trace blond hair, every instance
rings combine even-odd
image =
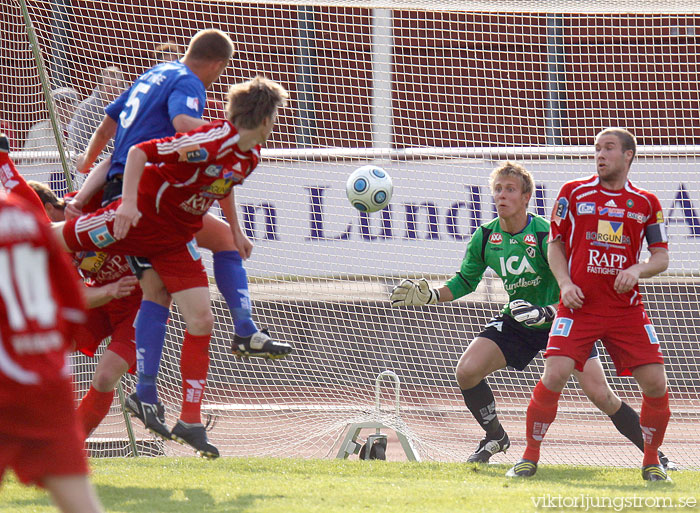
[[[522,184],[522,194],[531,194],[534,189],[534,180],[530,172],[523,165],[510,161],[506,161],[497,167],[491,172],[490,177],[489,184],[492,190],[497,179],[501,177],[520,177]]]
[[[257,76],[252,80],[231,86],[227,94],[226,116],[237,128],[252,129],[256,128],[266,119],[275,115],[278,108],[284,106],[289,96],[287,91],[279,84],[262,76]]]

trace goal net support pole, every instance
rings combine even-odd
[[[409,461],[420,461],[420,457],[411,440],[405,431],[405,426],[400,417],[400,378],[394,371],[386,370],[378,375],[375,382],[375,408],[374,415],[381,418],[383,414],[381,407],[381,384],[384,379],[392,381],[394,394],[394,411],[391,417],[391,426],[387,423],[376,421],[370,421],[348,424],[346,433],[339,445],[339,449],[336,459],[346,459],[351,455],[360,452],[362,445],[356,441],[363,429],[374,429],[376,433],[368,436],[365,445],[365,459],[369,459],[372,446],[379,440],[387,438],[381,434],[381,429],[391,429],[395,431],[401,446],[406,456]]]

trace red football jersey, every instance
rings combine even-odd
[[[7,192],[17,195],[22,198],[32,206],[43,221],[47,223],[51,222],[39,197],[32,187],[29,186],[24,178],[18,171],[12,161],[8,159],[0,165],[0,181]]]
[[[73,254],[74,263],[87,286],[101,286],[118,281],[121,277],[133,275],[125,256],[103,252],[89,251],[80,251]],[[140,289],[137,289],[135,293],[140,293]]]
[[[57,379],[67,379],[69,375],[65,360],[71,326],[85,320],[84,302],[77,275],[66,254],[58,247],[49,228],[25,202],[15,197],[0,197],[0,396],[4,388],[2,383],[37,385]]]
[[[121,278],[133,274],[129,265],[125,257],[121,255],[117,255],[103,252],[87,251],[80,251],[72,254],[74,264],[77,268],[79,273],[87,286],[99,286],[111,283],[117,281]],[[102,191],[98,191],[81,210],[87,213],[93,212],[101,208]],[[76,194],[72,192],[65,195],[64,200]],[[140,294],[142,292],[137,288],[133,294]]]
[[[113,255],[103,252],[85,251],[73,253],[74,263],[88,286],[107,284],[118,280],[122,277],[132,274],[128,263],[122,255]],[[10,194],[15,194],[32,205],[43,221],[50,222],[40,198],[33,188],[29,186],[24,178],[18,171],[11,160],[0,165],[0,181]],[[100,206],[101,192],[93,197],[83,210],[87,212],[96,211]],[[72,192],[66,195],[67,199],[76,194]]]
[[[165,232],[177,234],[181,238],[184,231],[192,235],[201,229],[203,216],[214,202],[230,194],[232,187],[241,183],[256,167],[260,159],[260,146],[243,153],[237,145],[239,134],[229,121],[219,120],[187,133],[145,142],[137,145],[148,157],[150,164],[142,174],[138,192],[138,207],[143,217],[138,223],[149,226],[148,230],[161,235]]]
[[[636,187],[628,181],[623,189],[615,191],[608,190],[601,186],[597,176],[569,182],[562,187],[555,203],[550,230],[550,241],[560,238],[565,242],[570,274],[573,283],[580,287],[585,297],[582,310],[605,316],[617,316],[621,308],[643,304],[637,285],[629,293],[619,294],[614,290],[614,283],[618,272],[639,262],[643,241],[646,237],[648,247],[668,248],[668,241],[662,210],[658,199],[654,194]]]

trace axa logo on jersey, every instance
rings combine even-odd
[[[527,244],[531,246],[537,245],[537,241],[535,235],[531,234],[526,234],[523,239],[523,241]]]

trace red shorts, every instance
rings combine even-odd
[[[573,359],[577,370],[582,371],[596,340],[600,339],[606,348],[616,368],[618,375],[631,375],[631,370],[642,365],[654,363],[665,363],[654,328],[642,306],[631,307],[618,316],[602,318],[596,315],[569,309],[560,304],[557,316],[552,325],[548,343],[544,356],[566,356]]]
[[[118,355],[128,363],[132,374],[134,374],[136,357],[134,321],[142,300],[142,295],[139,291],[126,297],[114,300],[98,308],[88,310],[88,319],[86,323],[77,327],[73,334],[76,345],[74,349],[92,357],[103,340],[111,335],[111,340],[107,349]]]
[[[26,484],[36,483],[41,486],[44,477],[51,476],[86,475],[88,470],[83,437],[74,409],[72,385],[67,379],[44,386],[25,386],[2,383],[3,390],[0,396],[0,481],[7,468],[12,469],[20,481]]]
[[[164,231],[146,217],[142,218],[136,227],[132,227],[125,239],[118,240],[112,235],[117,205],[114,203],[93,213],[66,221],[62,233],[68,247],[73,251],[100,251],[128,256],[148,257],[153,268],[158,274],[171,294],[187,289],[199,287],[208,287],[208,281],[194,237],[183,226],[182,233],[176,234],[172,230]]]

